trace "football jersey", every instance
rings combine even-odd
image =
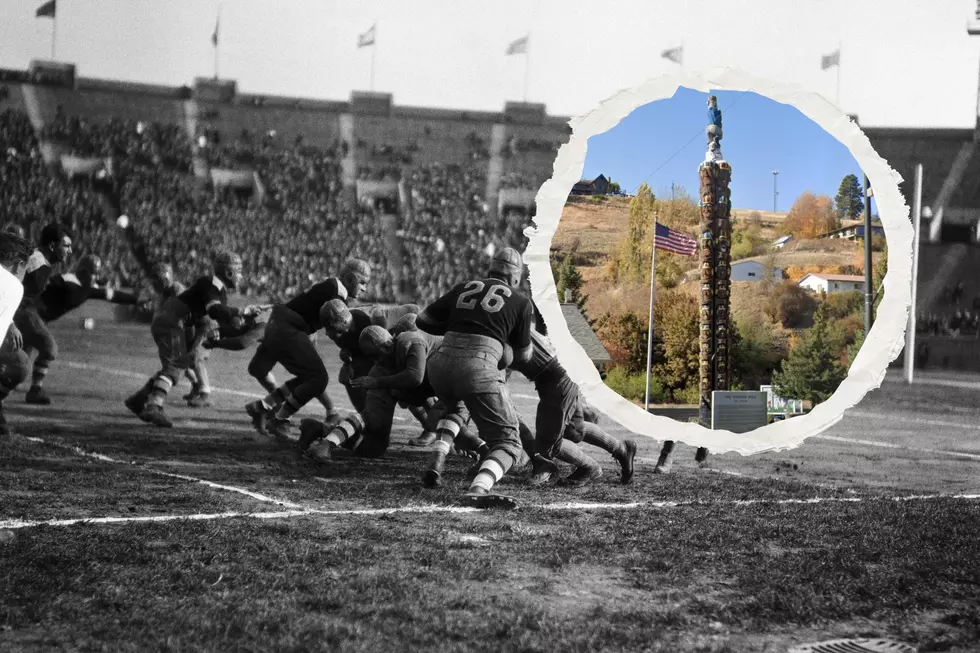
[[[458,284],[451,290],[424,309],[417,322],[420,328],[431,323],[444,325],[446,332],[480,335],[494,339],[502,344],[510,344],[516,351],[530,346],[530,326],[533,318],[531,300],[502,280],[487,278]]]
[[[428,387],[426,383],[426,362],[430,354],[441,341],[441,337],[431,335],[418,331],[408,331],[400,334],[395,338],[394,357],[394,367],[395,373],[386,377],[378,377],[379,387],[398,390],[410,390]]]
[[[334,299],[341,299],[346,304],[348,300],[347,290],[337,278],[329,278],[313,286],[287,302],[285,306],[300,316],[307,323],[307,334],[316,333],[322,326],[320,322],[319,312],[324,303]]]
[[[52,277],[42,292],[37,303],[38,313],[46,323],[55,320],[85,303],[97,289],[96,287],[84,287],[74,274],[65,274]]]
[[[207,314],[209,309],[216,304],[227,305],[227,290],[224,283],[215,276],[206,276],[200,278],[188,289],[172,298],[165,301],[164,308],[173,311],[173,316],[185,323],[196,323],[202,321]]]
[[[28,259],[23,282],[24,293],[20,308],[37,307],[40,296],[46,286],[52,271],[51,265],[40,249],[36,249]]]
[[[531,359],[527,362],[521,363],[515,359],[510,366],[513,370],[520,372],[531,381],[535,381],[545,370],[558,365],[557,355],[553,346],[547,338],[533,329],[530,334],[532,345]]]

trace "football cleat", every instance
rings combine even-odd
[[[187,405],[190,407],[199,408],[212,406],[212,402],[210,393],[198,393],[187,400]]]
[[[316,441],[324,437],[324,424],[317,420],[309,418],[303,418],[300,423],[300,434],[298,442],[298,448],[301,452],[305,452]]]
[[[529,482],[533,486],[538,486],[543,485],[554,479],[557,479],[560,471],[557,464],[536,453],[534,461],[534,470]]]
[[[423,431],[420,435],[407,441],[409,446],[418,447],[426,447],[431,445],[436,440],[436,433],[429,431]]]
[[[151,403],[144,408],[140,415],[140,420],[160,427],[169,428],[173,427],[173,423],[165,414],[162,407]]]
[[[621,479],[621,484],[629,484],[634,474],[634,461],[637,451],[637,446],[635,442],[627,439],[624,443],[625,455],[618,459],[622,468]]]
[[[602,474],[602,468],[596,464],[592,466],[581,466],[577,468],[567,477],[563,480],[562,484],[568,487],[582,487],[598,479]]]
[[[653,471],[656,474],[669,474],[671,471],[673,461],[671,453],[662,452]]]
[[[25,398],[26,404],[47,405],[51,404],[51,400],[42,387],[32,386],[28,391]]]
[[[294,439],[291,435],[292,427],[290,420],[285,420],[273,417],[269,420],[266,428],[269,434],[277,441],[281,443],[294,443]]]
[[[268,436],[267,424],[272,416],[270,411],[265,408],[259,399],[250,403],[245,406],[246,411],[251,418],[253,425],[260,435]]]
[[[316,462],[321,464],[325,464],[332,461],[332,455],[335,444],[324,438],[313,443],[306,451],[306,455]]]
[[[482,509],[499,509],[512,510],[518,508],[518,503],[514,498],[504,495],[494,494],[482,489],[471,489],[458,500],[460,506]]]
[[[126,399],[124,403],[127,408],[138,417],[140,417],[145,406],[146,397],[138,394],[134,394]]]

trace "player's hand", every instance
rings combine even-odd
[[[7,339],[12,345],[15,350],[19,350],[23,348],[23,336],[19,329],[13,324],[11,324],[8,333]]]
[[[351,387],[365,389],[369,390],[377,388],[379,384],[377,378],[368,376],[363,376],[352,380],[350,383]]]
[[[247,305],[241,312],[242,317],[253,317],[257,315],[262,312],[262,308],[257,305]]]

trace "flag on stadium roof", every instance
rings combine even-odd
[[[825,70],[840,63],[840,51],[839,49],[834,52],[828,55],[822,56],[821,61],[821,69]]]
[[[512,42],[507,48],[506,55],[519,54],[526,54],[529,37],[527,35]]]
[[[681,64],[683,56],[683,47],[677,47],[669,49],[663,51],[661,57],[676,63]]]
[[[36,12],[36,17],[47,17],[54,18],[56,14],[56,0],[51,0],[47,2],[39,7]]]
[[[370,29],[363,33],[358,36],[357,48],[373,45],[375,42],[375,31],[376,25],[372,25]]]
[[[696,255],[698,246],[697,240],[691,236],[671,229],[657,222],[655,236],[655,246],[659,249],[686,256],[692,256]]]
[[[219,29],[220,15],[216,20],[214,31],[211,37],[211,39],[213,46],[217,47],[218,43],[219,33]]]

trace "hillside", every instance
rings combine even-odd
[[[645,316],[649,310],[649,285],[616,283],[609,280],[606,267],[610,255],[627,232],[630,198],[608,197],[599,201],[586,197],[575,197],[566,203],[551,249],[560,252],[576,251],[575,259],[584,282],[582,293],[588,296],[587,309],[593,318],[604,313],[632,310]],[[741,260],[772,261],[774,266],[784,270],[792,266],[800,268],[814,266],[825,268],[837,266],[863,269],[863,253],[854,242],[837,239],[792,242],[779,250]],[[757,309],[763,289],[757,283],[739,282],[733,286],[733,313],[738,316]],[[733,211],[739,220],[748,220],[751,214],[758,213],[761,236],[772,242],[779,237],[781,225],[787,214],[741,208]],[[690,269],[678,289],[693,293],[697,291],[696,270]],[[695,261],[692,256],[689,264],[693,268]],[[876,262],[882,254],[875,252]]]

